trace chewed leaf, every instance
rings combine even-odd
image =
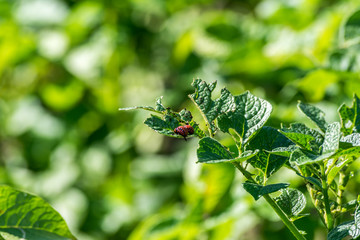
[[[290,128],[283,128],[279,131],[283,134],[293,142],[302,148],[311,151],[315,153],[319,153],[321,145],[322,145],[323,141],[323,137],[318,131],[308,128],[305,124],[299,123],[295,123],[290,125]]]
[[[36,196],[13,189],[7,186],[0,186],[0,236],[4,239],[23,239],[36,240],[40,239],[49,240],[65,240],[76,239],[70,232],[65,222],[62,218],[59,213],[54,210],[51,206],[42,199]]]
[[[282,189],[281,191],[281,195],[277,197],[274,199],[276,202],[286,214],[290,217],[298,216],[303,210],[305,208],[306,204],[306,200],[304,194],[298,190],[296,189],[288,188],[286,189]]]
[[[228,133],[230,129],[234,129],[237,133],[241,139],[242,144],[245,146],[248,141],[253,137],[254,137],[258,130],[261,129],[268,119],[272,110],[271,104],[265,100],[264,100],[253,95],[248,91],[240,95],[234,97],[235,103],[235,109],[228,111],[221,115],[218,119],[218,125],[221,131]]]
[[[327,123],[324,116],[325,116],[324,112],[318,108],[312,105],[303,103],[299,101],[298,105],[297,105],[299,110],[301,111],[313,122],[323,131],[321,132],[325,132],[327,127]]]
[[[179,135],[178,135],[174,133],[174,129],[180,125],[179,121],[177,119],[170,116],[165,116],[164,120],[160,117],[155,115],[151,115],[151,117],[146,119],[144,123],[151,128],[157,132],[164,135],[172,137],[181,138],[183,137]]]
[[[286,188],[290,185],[288,183],[284,183],[272,184],[264,186],[254,183],[248,182],[244,182],[243,185],[244,189],[253,196],[255,200],[257,200],[264,195],[272,193],[280,190],[281,189]]]
[[[155,108],[154,108],[150,106],[139,106],[123,108],[120,108],[117,110],[121,111],[125,111],[141,109],[153,112],[159,113],[163,113],[166,109],[162,104],[161,101],[163,97],[162,96],[156,99]]]
[[[341,105],[341,106],[338,111],[340,116],[341,122],[341,131],[345,134],[343,135],[348,135],[354,133],[360,133],[360,100],[355,94],[354,96],[353,103],[351,107],[347,107],[345,104]]]
[[[199,147],[197,151],[198,162],[203,163],[214,163],[228,161],[232,159],[233,159],[233,157],[229,151],[220,143],[214,139],[209,137],[204,137],[206,138],[202,138],[199,142]]]
[[[211,95],[216,86],[216,81],[210,84],[208,84],[204,81],[200,79],[195,79],[192,84],[195,89],[195,93],[189,95],[190,98],[195,104],[199,109],[210,128],[213,133],[216,129],[214,121],[217,117],[223,113],[232,110],[234,107],[234,101],[233,97],[230,92],[226,89],[222,89],[220,97],[214,101]]]

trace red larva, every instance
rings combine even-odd
[[[183,136],[186,141],[186,136],[191,135],[195,132],[194,131],[193,127],[189,125],[184,125],[186,126],[180,126],[174,129],[174,133],[179,135]]]

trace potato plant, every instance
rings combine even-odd
[[[340,122],[329,123],[325,119],[323,111],[312,105],[300,102],[297,108],[317,126],[314,130],[303,123],[294,123],[276,128],[265,125],[272,111],[272,105],[267,101],[255,96],[248,91],[234,97],[227,88],[222,89],[220,97],[213,99],[212,93],[216,87],[216,82],[208,83],[200,79],[195,79],[192,84],[195,90],[189,97],[201,113],[206,124],[208,131],[203,131],[193,119],[191,113],[186,109],[176,112],[164,106],[161,102],[161,98],[157,99],[155,107],[139,107],[123,108],[119,110],[143,109],[155,113],[145,120],[145,124],[157,132],[170,137],[198,137],[197,162],[207,164],[227,163],[231,164],[243,174],[246,179],[242,184],[244,189],[256,200],[263,197],[280,218],[296,239],[306,239],[306,233],[297,228],[294,222],[298,219],[307,216],[302,212],[306,205],[306,199],[303,193],[284,182],[268,184],[268,180],[281,168],[288,168],[294,172],[294,177],[299,177],[303,179],[306,185],[308,193],[316,210],[328,233],[328,239],[339,240],[347,236],[357,238],[360,234],[360,211],[358,199],[347,200],[344,193],[353,173],[347,169],[360,155],[360,100],[355,94],[352,107],[341,105],[339,111]],[[216,132],[222,132],[230,135],[238,150],[234,153],[216,139]],[[190,125],[193,129],[192,134],[179,134],[174,130],[185,125]],[[343,222],[342,217],[348,213],[353,214],[353,220]],[[276,192],[278,196],[271,196]]]

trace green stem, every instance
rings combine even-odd
[[[263,198],[267,201],[277,214],[286,226],[296,238],[296,239],[301,240],[306,240],[306,239],[303,234],[300,233],[300,232],[294,224],[287,216],[282,210],[276,202],[267,194],[262,196],[265,197]]]
[[[295,225],[287,216],[282,210],[279,206],[270,196],[271,195],[265,194],[267,195],[263,195],[264,198],[277,214],[286,226],[294,236],[297,240],[306,240],[306,239],[303,234],[300,233],[300,232]],[[245,169],[243,167],[240,163],[234,162],[234,166],[250,181],[256,183],[249,172]]]
[[[330,209],[329,199],[328,192],[327,177],[325,173],[325,168],[324,164],[320,164],[321,172],[322,188],[323,198],[324,196],[325,214],[326,226],[328,229],[329,230],[333,229],[334,224],[334,220]]]

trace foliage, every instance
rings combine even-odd
[[[198,107],[207,123],[210,137],[197,136],[200,138],[197,154],[198,162],[203,163],[231,163],[243,174],[247,181],[243,183],[243,188],[257,200],[263,196],[289,229],[296,239],[305,239],[303,235],[292,222],[306,215],[299,215],[305,208],[306,200],[302,192],[296,189],[287,188],[291,185],[287,183],[266,184],[271,176],[285,165],[305,179],[308,191],[322,221],[329,232],[328,239],[339,240],[349,235],[354,238],[358,237],[360,232],[358,228],[358,207],[355,212],[353,222],[338,223],[343,215],[353,209],[343,206],[344,194],[348,181],[344,180],[348,174],[347,169],[353,161],[360,157],[360,148],[358,144],[358,139],[346,136],[359,133],[360,123],[357,119],[358,96],[354,95],[354,103],[352,107],[342,105],[339,109],[339,114],[342,124],[337,122],[329,123],[325,120],[323,111],[312,105],[299,102],[298,107],[319,129],[312,129],[301,123],[291,124],[289,128],[276,129],[264,126],[270,115],[272,108],[270,103],[253,95],[249,91],[234,97],[226,88],[222,90],[222,95],[213,102],[211,94],[216,85],[216,81],[210,85],[200,79],[196,79],[193,84],[196,92],[189,96]],[[234,155],[226,147],[213,138],[216,129],[231,135],[238,150],[238,154]],[[171,118],[165,119],[163,126],[159,129],[150,124],[146,124],[160,133],[171,136],[163,131],[174,122]],[[273,199],[269,194],[274,193],[281,190],[281,194]],[[206,96],[203,100],[197,101],[200,96]],[[209,115],[215,107],[218,111]],[[179,122],[175,123],[172,128],[178,127]],[[167,112],[158,113],[167,116]],[[346,138],[346,144],[342,144],[344,138]],[[252,165],[253,169],[248,168],[248,164]],[[143,109],[153,111],[149,107]],[[334,195],[329,195],[331,190]],[[206,86],[201,88],[197,86]]]
[[[297,112],[295,106],[298,99],[326,112],[326,123],[340,122],[335,111],[343,103],[350,108],[354,92],[360,96],[357,21],[358,0],[333,1],[298,1],[246,0],[242,1],[180,0],[169,1],[145,0],[76,1],[70,0],[15,0],[0,2],[0,161],[0,182],[9,186],[36,194],[51,204],[65,219],[73,235],[83,240],[124,239],[172,239],[174,233],[184,239],[291,239],[289,232],[275,223],[278,219],[268,208],[262,196],[253,207],[253,198],[242,189],[244,177],[235,174],[231,164],[247,164],[248,168],[260,167],[262,175],[257,180],[271,184],[290,183],[290,187],[304,191],[304,180],[319,188],[318,178],[290,174],[285,170],[291,167],[286,160],[298,146],[276,130],[282,121],[284,132],[294,122],[303,122],[310,130],[323,119],[310,120]],[[139,119],[145,119],[144,111],[118,112],[118,107],[150,105],[157,96],[165,96],[161,104],[155,104],[149,123],[160,129],[169,118],[180,124],[197,123],[196,134],[188,136],[188,143],[173,133],[172,124],[163,129],[171,138],[139,125]],[[272,106],[272,113],[264,126],[257,131],[257,124],[244,128],[234,125],[233,116],[239,115],[248,101],[247,90],[261,99],[266,99]],[[344,181],[351,179],[344,194],[346,207],[356,208],[351,200],[359,193],[357,171],[359,164],[350,158],[333,167],[328,175],[329,186],[339,182],[336,177],[351,163]],[[213,102],[204,122],[187,96],[196,93],[196,87],[191,85],[193,77],[210,80],[207,85],[217,79],[217,87],[211,91]],[[216,99],[227,96],[219,90],[225,86],[235,97],[243,92],[235,113],[223,117],[224,129],[231,134],[223,134],[218,123]],[[307,238],[324,237],[323,227],[314,215],[297,220],[297,226],[307,232]],[[208,122],[213,125],[217,141],[231,155],[231,159],[217,159],[205,150],[213,144],[206,126]],[[199,136],[202,142],[204,161],[209,163],[224,162],[220,164],[195,164],[196,142]],[[339,150],[345,145],[359,146],[358,132],[340,138]],[[261,134],[271,134],[277,141],[263,143],[264,149],[257,149],[255,142],[262,142]],[[241,153],[235,143],[242,141],[247,144]],[[315,140],[309,140],[309,147],[315,151],[317,144]],[[171,106],[168,116],[156,113]],[[265,164],[273,162],[280,163],[268,169]],[[309,203],[303,212],[314,212]],[[356,149],[347,148],[348,154],[356,154]],[[307,159],[323,153],[319,148],[316,155],[306,155]],[[326,133],[327,124],[317,131]],[[226,128],[228,122],[232,123],[232,127]],[[346,215],[344,221],[353,219]],[[243,121],[252,123],[244,116]]]

